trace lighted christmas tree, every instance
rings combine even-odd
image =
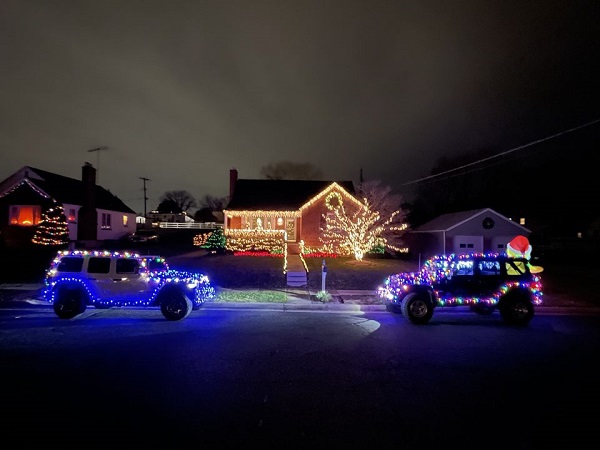
[[[69,234],[66,217],[62,205],[55,203],[54,206],[47,210],[43,215],[42,221],[37,225],[32,241],[33,243],[41,245],[48,245],[57,246],[69,244]]]
[[[213,252],[221,253],[225,252],[226,246],[226,238],[222,228],[216,228],[208,237],[205,243],[201,247]]]

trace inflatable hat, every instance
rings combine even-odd
[[[532,248],[526,236],[518,235],[507,244],[507,252],[510,256],[519,257],[524,257],[530,260]]]

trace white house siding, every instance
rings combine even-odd
[[[503,236],[496,236],[492,238],[491,243],[491,251],[494,252],[502,253],[506,251],[506,245],[517,235],[515,234],[511,235]],[[522,235],[526,235],[526,233],[517,233]]]
[[[466,254],[475,252],[480,253],[484,251],[484,245],[482,236],[464,235],[458,235],[453,237],[453,252],[457,254]]]
[[[498,245],[503,243],[503,247],[513,238],[518,235],[522,235],[529,236],[530,233],[522,227],[515,223],[489,211],[487,211],[476,216],[462,224],[446,232],[447,238],[451,238],[453,242],[453,247],[455,252],[460,243],[457,239],[466,236],[481,237],[481,247],[471,251],[486,252],[503,252],[505,248],[499,248]],[[483,227],[483,221],[488,217],[494,219],[494,227],[487,229]]]
[[[131,213],[119,212],[101,209],[97,209],[98,216],[97,217],[98,222],[97,239],[100,240],[117,240],[135,232],[136,230],[136,213]],[[111,222],[110,229],[106,229],[102,227],[102,214],[111,214]],[[123,216],[127,216],[127,225],[123,225]]]
[[[64,203],[63,205],[64,212],[67,219],[67,225],[69,232],[69,238],[72,242],[77,240],[77,219],[79,210],[81,206],[80,205],[76,205]],[[74,215],[75,220],[69,220],[70,213],[71,209],[75,211],[75,217]]]

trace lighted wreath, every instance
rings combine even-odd
[[[339,192],[335,191],[333,191],[326,197],[325,202],[326,207],[330,210],[333,210],[339,208],[342,204],[342,197]],[[335,201],[332,205],[332,200],[334,200],[335,198]]]

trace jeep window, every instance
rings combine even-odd
[[[56,270],[59,272],[81,272],[83,265],[84,260],[80,257],[63,257],[57,266]]]
[[[116,264],[116,273],[121,274],[130,274],[137,273],[139,266],[139,262],[135,259],[117,259]]]
[[[152,260],[148,261],[148,267],[149,271],[161,271],[169,269],[164,261],[156,260]]]
[[[473,274],[473,261],[471,260],[467,260],[461,261],[463,260],[459,261],[458,260],[455,270],[454,275],[459,276],[472,276]]]
[[[523,261],[508,261],[505,263],[506,267],[506,271],[507,275],[522,275],[526,273],[527,272],[525,262]]]
[[[478,267],[479,271],[482,276],[496,276],[500,275],[500,263],[497,261],[483,260],[478,262]]]
[[[110,269],[110,263],[111,259],[102,257],[91,257],[88,262],[88,273],[94,273],[105,274],[109,273]]]

